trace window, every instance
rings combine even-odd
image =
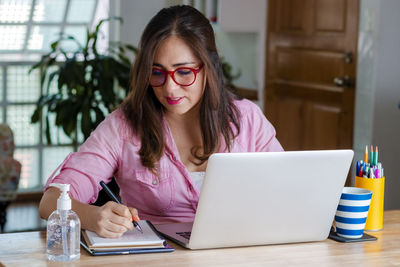
[[[65,33],[73,35],[84,44],[86,37],[86,28],[92,24],[97,12],[98,2],[105,2],[100,0],[0,0],[0,7],[0,122],[8,123],[14,134],[15,147],[14,157],[22,163],[22,169],[19,187],[19,191],[41,191],[46,180],[67,155],[74,150],[71,142],[60,129],[53,127],[52,132],[53,142],[57,141],[57,145],[46,146],[41,124],[30,124],[32,114],[35,108],[35,104],[41,94],[40,81],[40,72],[34,71],[28,75],[28,71],[35,62],[40,58],[41,54],[48,52],[51,43],[55,41],[60,33]],[[68,44],[62,48],[69,51]],[[57,90],[55,83],[51,90]]]
[[[83,41],[85,38],[86,28],[93,20],[97,4],[97,0],[2,0],[0,3],[0,53],[6,53],[6,58],[21,58],[28,54],[37,54],[45,52],[60,32],[71,33],[77,36]]]

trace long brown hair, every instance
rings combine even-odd
[[[201,60],[206,76],[206,84],[200,107],[200,124],[203,142],[203,148],[193,147],[191,153],[200,162],[194,163],[200,165],[206,161],[212,153],[216,152],[222,144],[221,135],[229,152],[231,147],[231,142],[240,131],[240,113],[233,103],[235,96],[225,87],[223,78],[221,61],[217,51],[213,30],[207,18],[194,8],[189,6],[173,6],[161,10],[153,17],[146,27],[142,35],[137,56],[131,71],[131,91],[122,105],[122,109],[134,132],[141,137],[141,146],[139,153],[143,165],[151,170],[155,169],[155,163],[159,161],[164,151],[163,113],[164,109],[156,97],[149,83],[154,56],[159,44],[171,35],[181,38],[192,50],[195,56]]]

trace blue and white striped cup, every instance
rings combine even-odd
[[[361,238],[363,234],[367,217],[372,195],[372,191],[366,189],[354,187],[344,187],[335,216],[336,231],[337,235],[346,238]]]

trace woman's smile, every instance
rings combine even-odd
[[[179,104],[183,101],[184,97],[166,97],[166,100],[169,105],[175,105]]]

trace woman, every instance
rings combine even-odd
[[[275,137],[275,130],[257,106],[250,101],[237,99],[224,86],[221,64],[216,48],[213,30],[208,20],[197,10],[189,6],[176,6],[163,9],[150,21],[143,33],[138,53],[131,74],[131,86],[132,90],[122,105],[102,122],[81,147],[77,153],[70,154],[60,167],[60,174],[54,178],[49,177],[39,209],[41,217],[46,219],[55,208],[59,190],[48,185],[52,182],[71,184],[72,209],[80,216],[82,227],[96,232],[102,237],[119,237],[126,231],[132,229],[131,217],[138,222],[142,218],[156,223],[193,221],[197,206],[202,180],[209,156],[213,153],[222,152],[280,151],[282,147]],[[114,175],[119,186],[121,199],[124,205],[110,202],[100,207],[89,205],[97,199],[101,181],[109,182]]]

